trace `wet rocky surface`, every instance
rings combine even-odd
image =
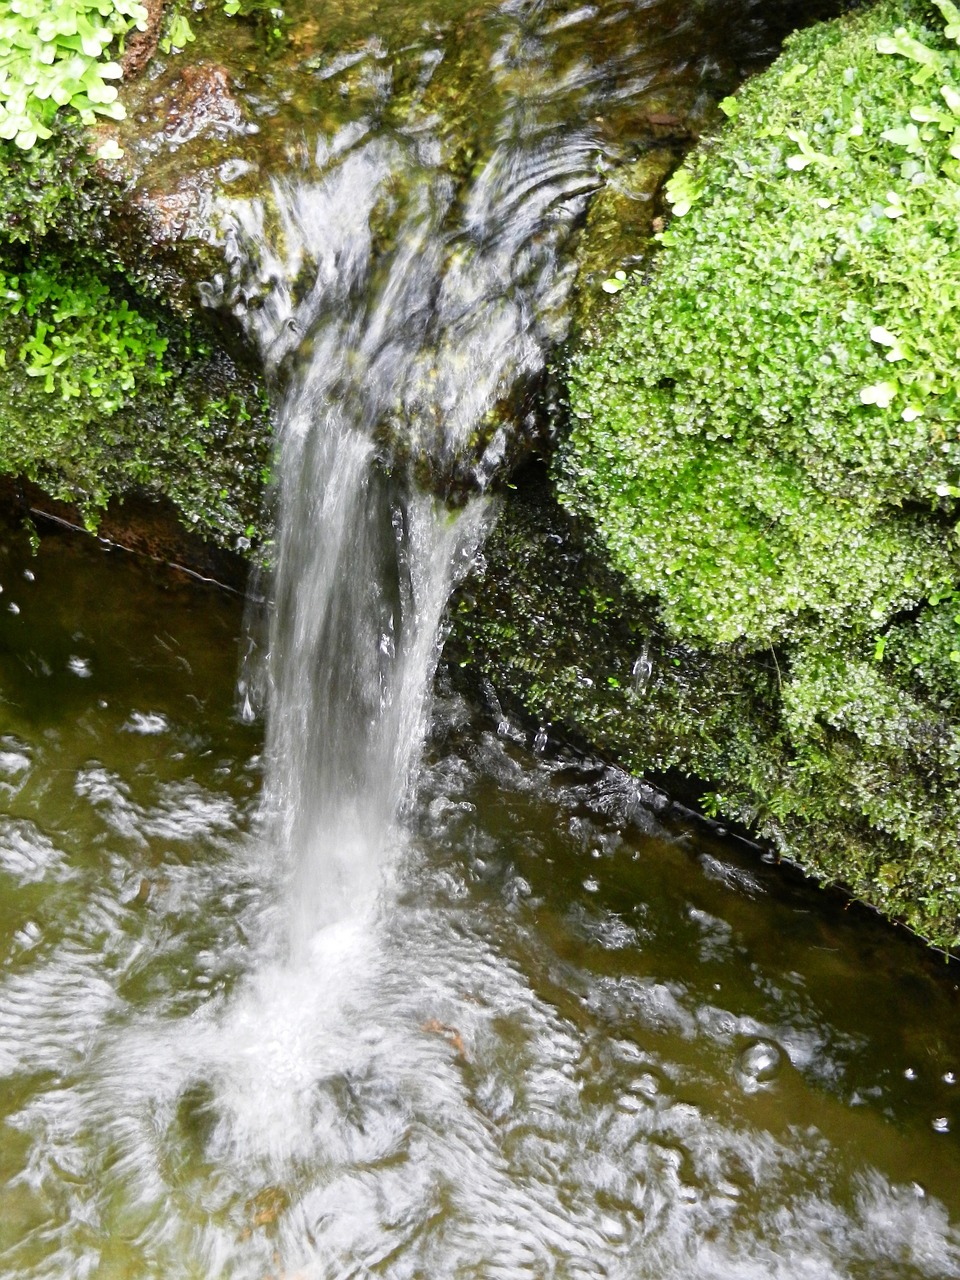
[[[331,135],[348,120],[365,120],[365,127],[419,131],[443,152],[443,163],[457,183],[468,179],[496,139],[483,135],[492,100],[490,67],[504,30],[497,4],[392,4],[379,15],[363,6],[328,3],[321,12],[303,0],[294,0],[274,17],[265,11],[230,19],[213,4],[196,7],[190,18],[197,39],[183,50],[138,57],[121,91],[128,120],[99,126],[98,138],[118,140],[126,154],[110,171],[112,180],[129,187],[130,199],[148,235],[144,248],[180,275],[180,301],[190,296],[215,263],[209,247],[222,245],[217,202],[267,194],[271,182],[308,170],[318,136]],[[621,180],[618,167],[665,146],[675,155],[717,122],[714,103],[775,52],[777,41],[796,22],[817,16],[783,3],[774,10],[716,2],[688,12],[663,3],[606,11],[553,0],[548,20],[530,15],[551,41],[550,56],[573,74],[586,65],[602,70],[611,91],[595,122],[600,181],[635,203],[654,193],[662,174],[660,161]],[[513,90],[537,96],[535,84],[523,82],[528,70],[518,65]],[[600,231],[600,254],[609,228]]]

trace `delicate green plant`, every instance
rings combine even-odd
[[[124,114],[115,82],[122,77],[121,66],[108,55],[112,47],[119,48],[126,33],[133,27],[146,28],[147,10],[138,0],[0,0],[0,138],[14,141],[23,150],[50,136],[51,119],[60,108],[68,107],[78,113],[85,124],[92,124],[97,115],[121,120]]]
[[[62,245],[11,267],[19,251],[10,250],[0,276],[0,474],[27,477],[54,497],[75,503],[91,529],[111,497],[138,490],[171,499],[186,524],[216,542],[242,550],[250,547],[262,497],[262,470],[269,462],[271,443],[263,388],[211,346],[208,340],[155,303],[133,302],[128,281]]]
[[[194,42],[196,38],[188,20],[182,13],[175,13],[171,20],[166,33],[160,43],[160,47],[164,52],[169,53],[175,50],[182,50],[190,43]]]
[[[154,384],[163,385],[171,375],[161,364],[167,345],[155,322],[140,315],[125,299],[115,300],[106,284],[90,271],[67,273],[58,259],[43,256],[37,264],[14,276],[0,272],[0,293],[9,316],[25,315],[33,321],[32,329],[16,351],[29,377],[38,379],[44,390],[67,401],[85,394],[97,403],[100,413],[112,414],[135,392],[138,380],[146,371]]]
[[[602,281],[601,286],[602,290],[609,294],[615,294],[621,291],[625,286],[627,282],[627,274],[623,269],[619,269],[614,272],[612,276],[607,278]]]
[[[703,189],[703,184],[695,178],[689,168],[681,167],[675,171],[666,184],[665,189],[666,196],[671,204],[673,212],[676,217],[681,217],[688,213],[698,199]]]
[[[145,30],[149,14],[140,0],[0,0],[0,139],[11,140],[24,151],[50,138],[53,118],[62,107],[77,112],[84,125],[92,125],[98,115],[117,120],[125,118],[116,83],[122,78],[122,66],[112,56],[122,52],[124,38],[132,29]],[[160,44],[165,53],[179,51],[196,38],[185,14],[175,10]],[[103,144],[97,158],[118,159],[122,154],[115,141]],[[241,15],[247,10],[241,0],[225,0],[224,13]],[[282,18],[282,10],[270,9],[276,23]]]
[[[651,275],[627,283],[612,333],[572,368],[572,408],[577,425],[562,460],[561,490],[568,503],[592,515],[615,560],[642,592],[658,596],[666,619],[681,633],[709,644],[744,639],[762,649],[797,625],[871,628],[957,578],[957,549],[922,504],[950,505],[960,489],[960,252],[960,194],[954,136],[960,124],[960,50],[918,23],[899,5],[888,4],[828,30],[800,34],[771,72],[741,90],[724,138],[694,154],[666,186],[676,217],[660,237],[664,247]],[[920,102],[915,81],[930,73],[938,98]],[[912,23],[878,36],[894,13]],[[949,27],[954,6],[941,4]]]

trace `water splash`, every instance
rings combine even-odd
[[[228,717],[230,673],[222,660],[240,621],[213,593],[162,592],[134,561],[109,562],[94,544],[71,569],[70,546],[43,544],[34,588],[22,598],[31,629],[0,617],[2,688],[15,690],[2,743],[19,786],[0,834],[0,1272],[4,1280],[176,1280],[439,1276],[750,1280],[942,1280],[960,1276],[960,1182],[955,1093],[960,1046],[952,978],[878,923],[831,907],[820,890],[802,891],[753,857],[643,811],[639,784],[611,768],[554,750],[531,757],[516,728],[477,725],[457,698],[434,709],[444,730],[425,757],[403,870],[387,912],[348,917],[315,932],[298,957],[263,950],[273,875],[258,835],[244,836],[257,805],[259,734]],[[79,682],[60,658],[74,650],[78,626],[91,657],[92,678]],[[147,709],[166,720],[163,734],[130,733],[131,717]]]

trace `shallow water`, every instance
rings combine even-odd
[[[694,129],[717,119],[712,104],[773,57],[787,31],[839,11],[840,0],[597,0],[327,0],[286,0],[280,22],[228,21],[215,5],[197,5],[189,58],[159,56],[139,82],[124,88],[131,118],[118,129],[132,165],[146,176],[146,189],[173,190],[194,172],[219,165],[218,180],[245,194],[260,194],[268,178],[309,168],[318,153],[317,138],[330,139],[352,124],[355,140],[371,133],[420,145],[420,163],[441,167],[458,184],[507,138],[559,123],[589,133],[596,159],[626,159],[652,141],[648,113],[677,113]],[[222,72],[210,93],[209,79],[190,73],[188,62]],[[198,226],[206,209],[185,207],[175,214]]]
[[[0,765],[4,795],[0,858],[0,1273],[5,1277],[385,1277],[940,1278],[960,1275],[960,1001],[955,973],[895,932],[766,864],[749,847],[721,842],[663,810],[655,794],[597,762],[533,750],[517,729],[493,727],[451,693],[440,698],[415,815],[377,899],[319,935],[295,964],[277,948],[275,869],[257,831],[261,733],[234,714],[241,602],[84,541],[51,536],[32,559],[20,534],[4,533],[0,565]]]

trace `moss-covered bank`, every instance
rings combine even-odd
[[[591,523],[598,552],[621,575],[627,592],[657,618],[670,644],[695,655],[697,744],[663,752],[649,738],[648,703],[603,710],[595,684],[588,711],[578,710],[574,674],[559,703],[565,719],[608,717],[633,767],[671,763],[713,781],[715,810],[753,825],[789,856],[823,879],[838,882],[941,946],[960,945],[960,560],[955,520],[960,478],[960,255],[960,16],[951,5],[883,4],[793,37],[779,61],[725,105],[733,119],[719,140],[703,145],[669,184],[675,215],[646,271],[632,278],[602,339],[573,360],[569,377],[574,427],[554,472],[563,503]],[[673,708],[653,714],[682,745],[692,733],[679,694]]]
[[[189,318],[163,298],[164,275],[139,234],[126,189],[93,160],[82,128],[57,118],[50,138],[25,151],[12,140],[0,142],[0,473],[29,480],[53,497],[73,504],[91,528],[111,500],[133,493],[171,500],[185,526],[220,545],[243,550],[261,516],[263,484],[272,448],[267,404],[259,375],[234,358],[200,315]]]

